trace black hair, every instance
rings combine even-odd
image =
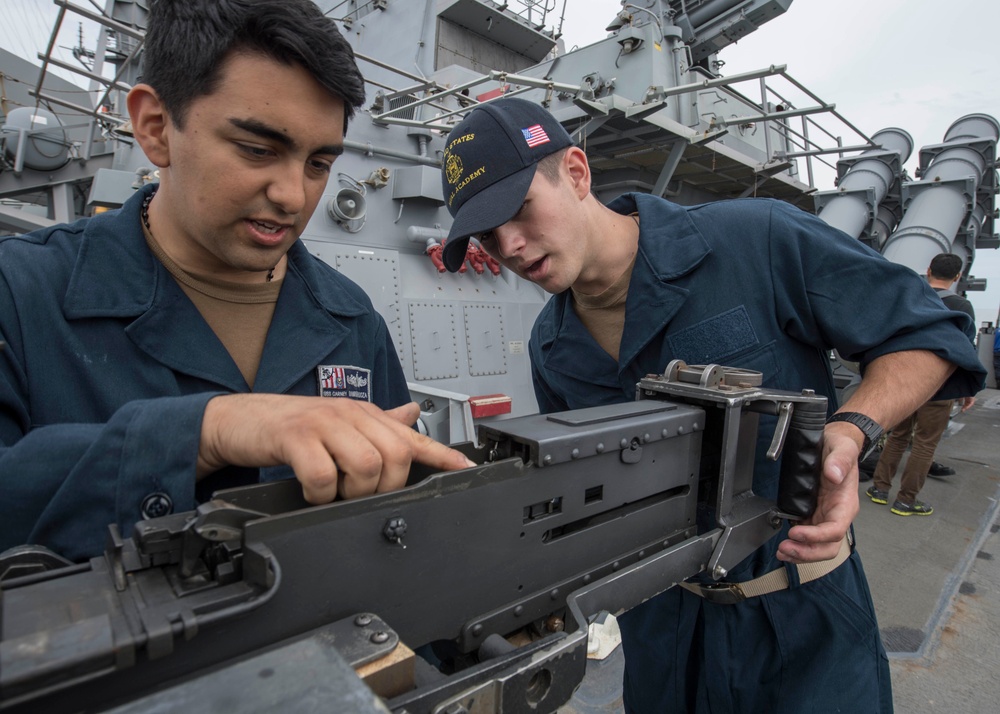
[[[287,65],[299,64],[330,93],[344,102],[344,131],[349,120],[365,100],[364,80],[356,64],[353,51],[332,20],[324,15],[312,0],[152,0],[145,41],[143,81],[155,89],[172,120],[182,129],[188,108],[194,99],[210,94],[216,89],[224,60],[233,52],[258,53]]]
[[[932,278],[944,280],[954,280],[960,273],[963,266],[963,261],[959,256],[948,253],[943,253],[934,257],[931,262],[929,267]]]

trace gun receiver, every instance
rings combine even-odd
[[[396,713],[554,711],[568,700],[585,674],[588,620],[602,611],[622,612],[704,570],[717,579],[772,536],[784,517],[807,516],[814,504],[826,398],[759,389],[759,374],[715,366],[689,367],[678,362],[638,383],[636,402],[500,421],[479,428],[480,449],[468,443],[460,447],[478,466],[453,473],[426,473],[415,467],[406,489],[326,506],[307,506],[295,480],[222,491],[195,511],[139,522],[126,540],[111,526],[106,554],[81,564],[5,579],[0,584],[0,711],[146,711],[163,705],[200,711],[264,711],[317,705],[332,711],[390,711]],[[463,667],[374,694],[353,671],[392,651],[398,643],[450,649]],[[780,416],[771,456],[783,451],[782,493],[776,503],[751,492],[758,413]],[[516,630],[531,632],[528,644],[490,646]],[[698,509],[711,512],[714,524],[698,529]],[[811,421],[795,414],[820,414],[818,432]]]

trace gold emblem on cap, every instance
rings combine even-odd
[[[464,168],[461,160],[458,156],[448,151],[445,161],[446,176],[449,183],[453,185],[461,178]]]

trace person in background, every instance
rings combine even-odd
[[[890,510],[898,516],[931,515],[934,507],[917,499],[931,468],[936,448],[950,420],[953,399],[928,401],[893,428],[887,438],[873,475],[873,484],[865,492],[873,503],[887,505],[893,479],[906,448],[912,444],[910,455],[901,477],[899,490]],[[975,317],[973,307],[967,299],[952,292],[951,288],[960,278],[963,265],[962,258],[953,254],[943,253],[933,257],[926,274],[928,283],[948,309],[966,314],[970,318],[965,324],[965,335],[974,345],[975,335]],[[961,411],[966,411],[975,403],[975,397],[971,395],[961,399]]]
[[[517,98],[503,98],[473,108],[449,134],[443,158],[442,185],[454,222],[442,253],[446,267],[455,272],[463,264],[470,236],[507,269],[552,293],[533,327],[529,348],[536,396],[542,413],[634,400],[636,382],[678,358],[692,364],[719,364],[762,372],[765,388],[795,390],[810,388],[829,397],[831,415],[824,434],[822,477],[815,514],[803,522],[789,525],[715,584],[705,575],[651,599],[619,617],[625,657],[624,704],[626,712],[798,713],[806,711],[891,712],[890,674],[860,558],[847,533],[858,510],[858,459],[880,438],[880,424],[894,424],[932,396],[943,399],[979,389],[984,370],[962,333],[963,316],[946,310],[921,279],[821,221],[782,201],[743,198],[687,207],[647,194],[624,194],[605,207],[593,194],[588,159],[553,116],[539,105]],[[776,420],[762,417],[752,487],[763,497],[776,497],[780,465],[764,458]],[[861,365],[865,380],[847,403],[837,408],[828,354],[832,348]]]
[[[307,501],[318,504],[404,486],[414,459],[445,471],[473,465],[464,456],[412,430],[420,408],[412,403],[387,327],[361,289],[312,255],[298,240],[325,190],[333,163],[342,151],[348,120],[364,99],[364,85],[349,44],[311,0],[155,0],[150,6],[143,81],[130,90],[127,102],[135,140],[158,170],[160,182],[141,189],[118,210],[0,242],[0,398],[0,550],[22,544],[41,544],[74,561],[102,553],[108,524],[117,524],[126,536],[138,520],[192,509],[218,488],[297,476]]]

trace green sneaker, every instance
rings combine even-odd
[[[933,514],[933,507],[920,501],[916,501],[912,504],[906,504],[896,499],[891,508],[891,512],[899,516],[920,515],[926,516]]]
[[[873,485],[866,490],[866,494],[875,504],[886,505],[888,502],[888,492],[880,490]]]

